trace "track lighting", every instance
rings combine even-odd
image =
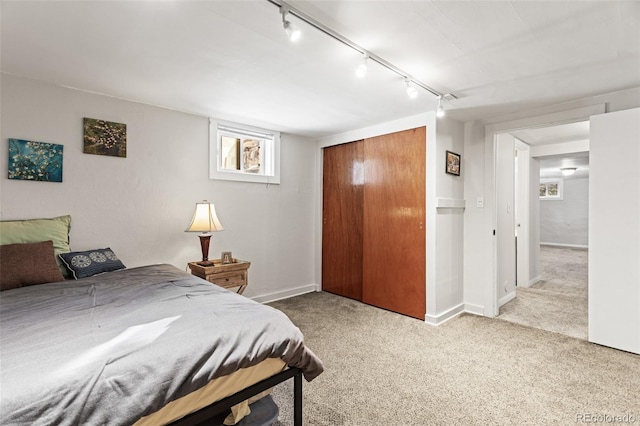
[[[564,176],[568,176],[572,175],[576,172],[577,168],[573,167],[568,167],[570,168],[562,168],[561,171],[563,175]]]
[[[301,37],[301,30],[297,27],[292,24],[288,21],[285,21],[284,28],[290,41],[295,42]]]
[[[398,75],[405,79],[407,95],[414,100],[418,95],[417,86],[436,96],[446,100],[457,99],[453,94],[443,94],[411,76],[410,74],[351,40],[299,9],[289,4],[282,0],[266,0],[271,4],[279,8],[282,19],[283,26],[290,40],[293,42],[297,40],[301,37],[301,32],[299,28],[295,26],[287,19],[287,15],[292,14],[300,21],[310,26],[352,49],[364,55],[362,63],[357,66],[356,74],[359,78],[363,78],[367,72],[367,63],[369,59]]]
[[[445,116],[445,112],[443,108],[441,103],[442,99],[442,96],[437,96],[438,104],[436,112],[436,116],[440,118]]]
[[[368,58],[368,54],[365,54],[361,62],[356,69],[356,76],[359,78],[363,78],[366,76],[368,69],[367,62]]]
[[[418,93],[415,87],[411,85],[411,80],[408,78],[405,79],[406,85],[406,92],[410,99],[414,99],[417,97]]]
[[[282,20],[284,29],[288,37],[291,42],[296,42],[301,36],[301,30],[296,26],[291,23],[286,17],[290,11],[284,7],[280,7],[280,12],[282,16]]]

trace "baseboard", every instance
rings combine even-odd
[[[484,307],[479,305],[468,304],[464,304],[464,311],[468,313],[475,314],[473,315],[485,316]]]
[[[527,282],[523,284],[522,284],[518,282],[517,285],[518,288],[528,288],[535,284],[536,283],[541,280],[541,276],[540,275],[536,277],[535,277]]]
[[[469,313],[475,315],[481,316],[485,316],[485,311],[483,306],[465,303],[463,303],[452,308],[436,316],[430,315],[425,315],[425,323],[436,326],[441,324],[455,317],[462,313]]]
[[[516,293],[517,292],[513,291],[499,299],[498,304],[499,308],[500,307],[512,300],[515,299],[516,295]]]
[[[268,303],[297,296],[308,293],[320,291],[320,287],[316,284],[310,284],[303,286],[299,287],[256,296],[252,296],[251,299],[257,302],[262,303]]]
[[[586,250],[588,249],[588,245],[565,244],[560,243],[542,242],[541,241],[540,245],[548,246],[552,246],[568,248],[582,249]]]
[[[441,324],[458,315],[464,311],[464,304],[460,304],[440,314],[434,316],[429,314],[425,315],[425,323],[436,326]]]

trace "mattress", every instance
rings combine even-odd
[[[153,414],[144,417],[136,422],[134,426],[153,426],[172,422],[209,405],[273,375],[284,370],[287,364],[276,358],[270,358],[256,365],[239,370],[227,376],[220,377],[211,381],[205,386],[183,397],[169,403]],[[249,404],[271,392],[267,391],[233,407],[228,418],[228,424],[235,424],[250,413]]]
[[[209,283],[169,265],[153,265],[111,272],[79,280],[45,284],[3,291],[0,307],[0,379],[2,386],[0,397],[0,423],[32,425],[99,424],[130,425],[205,386],[213,380],[256,365],[270,358],[280,359],[286,365],[300,368],[309,382],[323,371],[322,363],[305,345],[301,331],[281,312]]]

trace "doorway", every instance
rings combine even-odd
[[[509,254],[510,245],[498,242],[498,279],[506,282],[504,271],[510,271],[515,282],[511,297],[498,297],[498,315],[501,319],[580,338],[587,339],[588,300],[587,296],[588,244],[588,152],[573,152],[588,149],[589,121],[514,131],[496,135],[496,180],[508,178],[511,169],[513,170],[514,232],[513,255],[515,259],[511,270],[504,264],[511,261]],[[504,235],[509,231],[501,217],[505,212],[504,200],[511,198],[511,192],[500,194],[507,187],[503,184],[496,184],[498,235]],[[506,167],[506,159],[501,158],[505,151],[504,145],[513,144],[513,167]]]
[[[518,287],[516,291],[517,297],[500,308],[499,319],[531,327],[554,332],[585,340],[588,338],[588,250],[544,245],[540,249],[541,267],[541,280],[529,287]]]

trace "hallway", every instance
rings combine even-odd
[[[516,298],[501,307],[497,318],[507,321],[554,332],[586,340],[588,336],[588,250],[542,245],[540,253],[541,259],[541,281],[528,288],[516,287]]]

